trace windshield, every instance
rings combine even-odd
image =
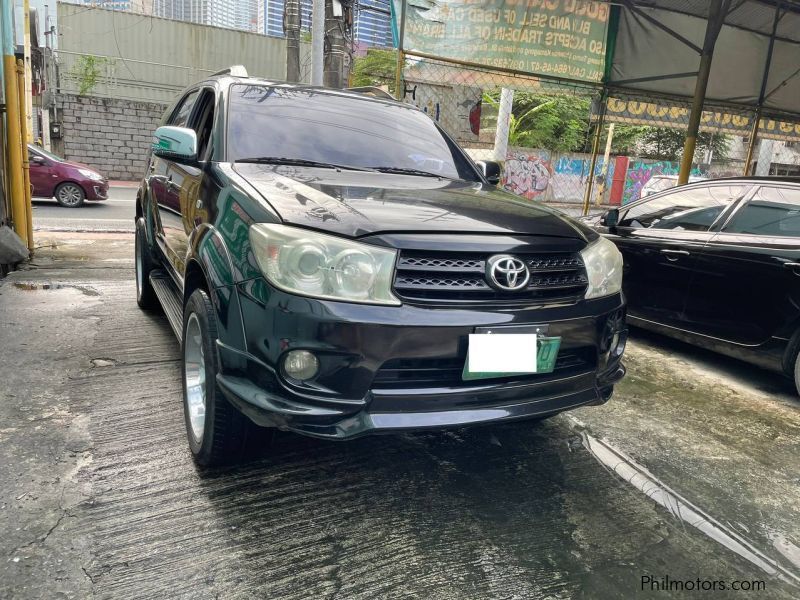
[[[36,145],[29,145],[29,149],[46,157],[54,161],[59,162],[64,162],[64,159]]]
[[[448,178],[480,181],[479,176],[458,148],[446,138],[430,118],[415,109],[398,104],[366,100],[315,91],[257,85],[235,84],[231,87],[228,138],[229,161],[256,160],[282,162],[296,160],[368,169],[380,169],[421,174],[428,173]]]

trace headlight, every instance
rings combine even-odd
[[[603,237],[599,237],[581,252],[587,273],[589,283],[585,297],[587,299],[597,298],[618,293],[621,289],[623,261],[622,255],[613,242]]]
[[[87,169],[79,168],[78,172],[85,177],[94,181],[98,181],[102,179],[102,176],[98,173]]]
[[[283,225],[260,223],[251,226],[249,232],[250,241],[258,264],[266,279],[274,286],[291,293],[319,298],[370,304],[401,305],[400,301],[392,294],[391,289],[396,251]]]

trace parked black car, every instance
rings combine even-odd
[[[623,287],[632,324],[673,336],[770,369],[792,378],[800,390],[800,185],[799,179],[761,178],[752,177],[699,182],[653,195],[589,221],[621,249],[625,261]]]
[[[338,91],[252,79],[237,68],[190,87],[167,112],[156,138],[136,204],[136,276],[138,304],[146,309],[160,302],[182,343],[185,413],[189,444],[197,463],[207,466],[237,457],[252,423],[324,438],[345,439],[372,433],[542,417],[582,405],[604,403],[625,371],[621,363],[626,338],[621,257],[615,246],[584,225],[495,189],[500,167],[495,163],[475,163],[422,111],[371,92]]]

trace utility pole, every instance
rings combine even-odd
[[[42,110],[42,127],[41,135],[43,146],[47,151],[51,151],[50,122],[50,107],[53,96],[53,92],[50,88],[50,74],[52,54],[51,53],[51,36],[53,32],[50,28],[48,6],[45,4],[45,30],[44,34],[45,38],[45,47],[43,71]]]
[[[508,144],[510,131],[510,122],[512,114],[514,91],[513,89],[503,87],[501,93],[497,118],[495,139],[493,153],[495,161],[502,162],[506,162]]]
[[[312,86],[323,86],[325,31],[325,0],[313,0],[312,11]]]
[[[323,83],[326,87],[337,88],[342,88],[346,86],[349,76],[351,57],[348,47],[348,43],[352,38],[352,4],[345,5],[341,0],[325,0],[325,47]]]
[[[29,0],[23,0],[23,35],[24,67],[25,71],[24,76],[25,91],[24,89],[27,142],[32,144],[34,135],[33,120],[32,89],[31,47],[30,24],[30,5]]]
[[[284,6],[283,27],[287,40],[287,66],[286,79],[290,82],[300,82],[300,32],[302,23],[301,4],[300,0],[286,0]]]

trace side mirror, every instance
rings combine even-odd
[[[193,129],[181,127],[167,126],[161,126],[155,131],[152,147],[152,152],[156,156],[181,163],[189,164],[196,163],[198,159],[197,154],[197,138],[196,133]]]
[[[500,183],[502,170],[500,163],[493,161],[477,161],[477,165],[488,182],[493,185],[497,185]]]
[[[612,208],[603,215],[600,220],[600,224],[610,229],[617,227],[619,220],[619,209],[615,208]]]
[[[46,160],[41,156],[37,155],[33,155],[30,159],[30,163],[35,163],[39,165],[43,165],[46,164]]]

